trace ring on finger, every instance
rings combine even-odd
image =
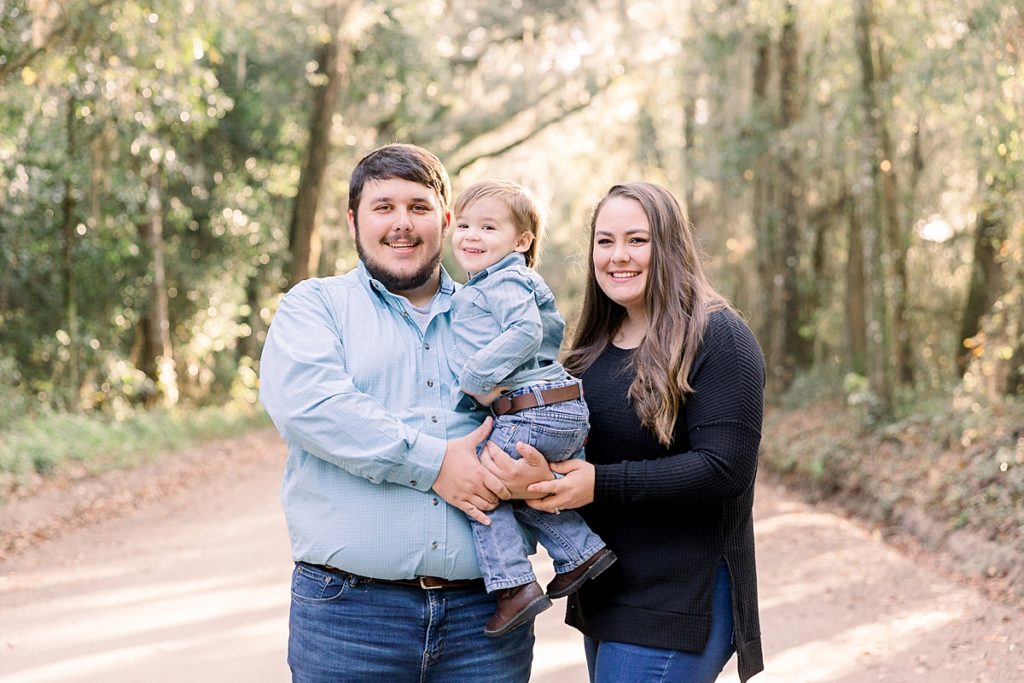
[[[559,515],[560,513],[560,509],[556,506],[554,509],[554,513],[555,515]]]

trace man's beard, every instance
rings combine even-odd
[[[359,235],[358,226],[356,226],[356,245],[357,253],[370,275],[377,280],[388,290],[392,292],[401,292],[416,289],[426,284],[436,273],[442,257],[442,250],[438,249],[437,253],[418,270],[412,273],[405,275],[389,271],[385,266],[372,260],[363,249]]]

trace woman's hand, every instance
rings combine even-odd
[[[583,460],[572,459],[562,462],[550,463],[550,469],[564,476],[560,479],[537,482],[527,487],[530,492],[546,494],[544,498],[528,500],[527,504],[536,510],[557,514],[559,511],[581,507],[594,501],[595,469],[593,465]]]
[[[481,464],[504,483],[513,499],[530,499],[543,497],[545,493],[530,491],[530,485],[554,479],[549,464],[539,451],[524,443],[517,443],[517,450],[521,456],[520,460],[513,459],[500,448],[489,440],[485,445],[480,455]]]

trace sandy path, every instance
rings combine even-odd
[[[0,564],[0,679],[3,683],[227,681],[288,681],[284,658],[290,565],[287,538],[278,502],[279,465],[266,457],[244,464],[241,456],[233,472],[201,477],[174,495],[146,503],[131,514],[78,529],[14,554]],[[879,681],[944,683],[1024,681],[1024,613],[986,599],[972,588],[959,585],[906,557],[860,526],[835,515],[806,506],[778,488],[765,485],[759,491],[756,513],[762,613],[767,671],[753,680],[763,683],[845,683]],[[586,680],[579,634],[560,623],[561,601],[539,619],[533,681],[540,683],[581,683]],[[275,438],[263,438],[266,449],[281,449]],[[547,562],[539,562],[542,583],[550,574]],[[720,680],[737,681],[732,664]]]

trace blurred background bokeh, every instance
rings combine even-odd
[[[873,424],[883,424],[923,401],[958,401],[957,410],[978,411],[1018,401],[1024,389],[1024,141],[1019,120],[1024,111],[1024,11],[1019,3],[996,0],[665,0],[443,0],[379,2],[356,0],[0,0],[0,469],[20,479],[82,453],[93,423],[125,440],[123,424],[151,414],[165,416],[139,431],[141,442],[208,420],[233,423],[255,405],[260,347],[279,298],[298,279],[347,271],[357,260],[345,222],[348,174],[357,159],[378,145],[394,141],[420,143],[448,165],[456,191],[483,177],[510,178],[532,187],[548,209],[549,225],[541,266],[571,327],[582,291],[589,211],[611,184],[640,178],[665,184],[685,202],[706,251],[713,280],[749,320],[769,360],[769,398],[841,394]],[[42,448],[62,431],[73,434],[64,445]],[[96,451],[110,451],[110,441],[96,437]]]

